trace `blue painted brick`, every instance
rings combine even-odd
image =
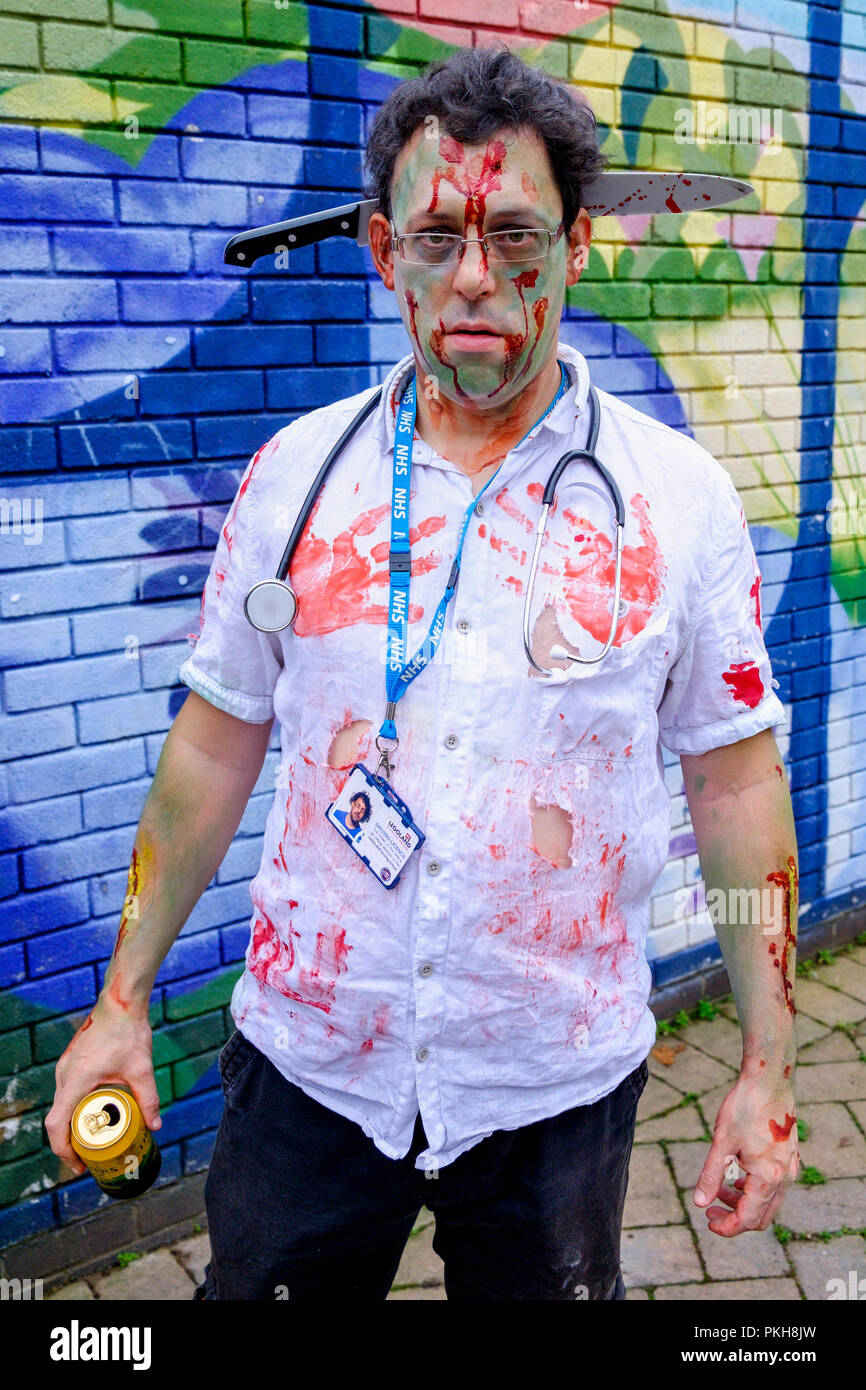
[[[806,221],[804,244],[808,250],[840,250],[846,247],[851,230],[843,223],[834,219],[826,220],[810,220]],[[816,257],[812,256],[809,261],[810,271],[815,267]],[[832,269],[835,261],[831,258],[827,258],[827,268]],[[831,279],[830,275],[821,278]]]
[[[270,187],[266,185],[252,185],[248,191],[248,220],[250,225],[259,225],[291,218],[322,210],[334,205],[333,195],[328,192]]]
[[[822,415],[832,414],[834,407],[834,390],[831,384],[824,385],[802,386],[800,396],[803,416]]]
[[[221,1089],[217,1087],[215,1089],[176,1101],[163,1114],[163,1126],[158,1132],[158,1139],[161,1146],[206,1130],[212,1129],[219,1123],[223,1105],[223,1097]]]
[[[45,1192],[0,1211],[0,1247],[7,1247],[50,1229],[56,1225],[54,1194],[50,1192]]]
[[[143,183],[119,180],[120,216],[122,222],[163,226],[204,226],[211,225],[241,229],[245,224],[247,207],[245,189],[228,184],[182,183],[151,181]]]
[[[51,351],[49,333],[44,329],[18,329],[0,328],[0,374],[49,372],[51,368]]]
[[[0,417],[11,423],[25,422],[34,418],[48,419],[74,413],[79,418],[113,418],[135,414],[135,399],[130,393],[134,389],[130,377],[107,373],[93,376],[55,377],[44,379],[18,379],[0,380]]]
[[[137,781],[129,779],[115,785],[99,788],[84,794],[82,798],[85,830],[93,830],[121,825],[138,825],[146,798],[152,785],[152,777],[146,776]]]
[[[254,320],[272,321],[279,320],[286,321],[363,320],[365,316],[365,298],[363,286],[349,281],[343,282],[330,281],[311,284],[301,284],[284,281],[263,281],[253,285],[252,295],[253,315]]]
[[[97,995],[93,966],[86,967],[61,973],[48,980],[36,980],[17,986],[14,995],[5,999],[6,1012],[14,1015],[17,1021],[40,1022],[50,1015],[66,1013],[94,1005]]]
[[[156,135],[149,143],[142,159],[133,165],[121,156],[100,151],[101,161],[106,173],[147,178],[177,178],[180,172],[176,136]],[[40,142],[42,169],[49,172],[86,174],[92,171],[94,163],[93,146],[87,144],[77,135],[60,130],[47,128],[41,131]]]
[[[830,9],[817,6],[810,6],[807,19],[807,32],[809,38],[832,43],[838,42],[840,33],[841,21],[838,9]]]
[[[276,327],[246,325],[226,328],[197,328],[194,333],[194,347],[196,366],[210,367],[288,365],[310,361],[313,355],[313,333],[307,326]]]
[[[215,1129],[183,1141],[184,1157],[184,1174],[191,1174],[205,1170],[210,1166],[216,1135]]]
[[[36,131],[30,127],[8,125],[0,128],[0,169],[6,170],[23,171],[36,169],[38,161]]]
[[[220,965],[219,930],[213,930],[177,940],[172,946],[159,970],[155,980],[157,987],[170,981],[187,977],[191,974],[213,969]]]
[[[200,594],[206,580],[213,557],[212,549],[198,553],[188,552],[181,556],[174,556],[164,559],[160,557],[139,561],[139,585],[141,597],[145,600],[176,598],[186,593]],[[183,685],[178,685],[178,695],[182,702],[186,693]]]
[[[188,234],[169,230],[121,228],[100,229],[86,228],[69,228],[61,231],[55,238],[54,253],[56,269],[62,271],[94,272],[103,274],[115,272],[137,274],[152,272],[158,274],[183,273],[191,267],[191,251]]]
[[[307,16],[309,27],[309,44],[310,50],[326,49],[358,54],[362,51],[363,21],[362,15],[347,10],[339,11],[318,6],[307,5]]]
[[[63,468],[82,468],[109,465],[128,465],[153,461],[189,460],[193,454],[192,430],[188,421],[160,421],[150,422],[126,421],[119,425],[98,425],[62,427],[59,432]]]
[[[320,364],[335,363],[354,363],[371,360],[371,331],[368,325],[358,325],[318,325],[315,330],[315,361]],[[391,331],[391,326],[387,324],[386,329]]]
[[[199,539],[197,511],[180,511],[130,512],[124,516],[91,517],[70,521],[67,525],[70,559],[79,560],[147,553],[157,548],[159,552],[184,549],[195,546]],[[123,690],[130,690],[130,668],[137,674],[137,664],[121,654],[120,662],[127,670],[121,678]],[[94,682],[97,692],[108,694],[121,692],[102,689],[102,679],[108,679],[108,665],[100,670],[94,669]],[[86,683],[81,693],[70,698],[83,698]]]
[[[297,59],[288,59],[279,63],[269,63],[249,68],[225,85],[251,91],[258,90],[305,94],[308,89],[307,63],[302,56]]]
[[[278,97],[261,94],[252,94],[247,98],[249,134],[257,138],[261,138],[311,142],[315,144],[333,143],[360,146],[362,138],[361,106],[346,103],[314,100],[297,97]]]
[[[185,137],[182,142],[182,160],[185,178],[190,179],[223,180],[247,184],[255,182],[294,186],[300,181],[303,164],[303,151],[299,146],[283,142],[247,140],[225,140],[212,137]]]
[[[245,283],[227,281],[153,280],[128,280],[121,283],[121,295],[124,319],[128,321],[161,322],[243,319],[247,316],[247,288]]]
[[[39,571],[38,582],[24,585],[13,577],[0,576],[0,613],[3,617],[52,612],[64,612],[68,610],[70,597],[70,576],[67,568],[60,567]],[[133,564],[97,564],[76,566],[74,595],[76,608],[86,608],[127,601],[136,596],[135,569]]]
[[[3,235],[0,239],[0,271],[19,270],[40,270],[49,268],[50,260],[47,231],[33,228],[18,228],[11,226],[4,226]]]
[[[250,939],[250,931],[248,922],[242,922],[230,927],[223,927],[220,933],[221,941],[222,961],[226,964],[233,964],[243,959]]]
[[[0,742],[6,758],[29,756],[71,746],[76,742],[74,714],[70,706],[43,712],[10,716],[0,716]]]
[[[23,982],[26,977],[25,961],[23,945],[16,944],[0,948],[0,988],[10,987]]]
[[[167,728],[171,723],[164,694],[160,692],[147,692],[136,695],[129,695],[91,701],[79,707],[79,742],[83,744],[99,742],[114,738],[119,738]]]
[[[268,404],[273,407],[312,409],[338,400],[364,390],[375,383],[369,367],[344,367],[346,368],[272,370],[267,372],[267,384]]]
[[[113,915],[98,922],[90,922],[32,939],[27,942],[27,951],[30,977],[35,979],[47,974],[52,974],[88,963],[94,963],[109,958],[114,947],[120,918]]]
[[[68,278],[11,277],[0,280],[0,322],[33,323],[55,323],[85,321],[114,321],[117,317],[117,296],[114,282],[107,280],[84,280]]]
[[[259,272],[251,267],[227,265],[224,260],[224,251],[228,238],[226,231],[208,231],[194,230],[192,234],[193,261],[195,274],[217,276],[225,280],[238,279],[244,280]],[[255,217],[253,221],[264,222],[264,218]]]
[[[4,808],[0,813],[0,842],[6,849],[23,848],[77,834],[83,829],[79,796],[69,796]]]
[[[190,599],[188,603],[149,605],[137,603],[125,607],[120,605],[99,613],[73,614],[72,621],[74,650],[79,653],[126,649],[129,634],[135,634],[142,645],[165,640],[167,636],[184,627],[199,610],[199,600]]]
[[[835,286],[807,285],[803,289],[803,295],[804,315],[807,319],[811,317],[826,318],[835,318],[838,304],[838,292]],[[808,356],[804,362],[804,372],[809,360]],[[804,374],[802,380],[809,380]],[[826,379],[813,377],[812,379]]]
[[[152,328],[121,327],[94,329],[80,328],[55,330],[55,345],[59,366],[65,371],[122,371],[126,373],[157,367],[186,368],[190,363],[190,335],[187,329],[170,327]]]
[[[10,175],[0,182],[0,195],[4,217],[9,220],[59,222],[112,222],[114,218],[114,199],[110,181],[98,178],[85,178],[32,174]]]
[[[50,932],[56,928],[86,921],[90,915],[86,886],[81,882],[65,885],[61,888],[20,895],[11,902],[0,905],[0,941],[6,942]]]
[[[18,864],[18,857],[15,853],[14,854],[0,855],[0,898],[5,898],[18,892],[19,885]]]
[[[12,711],[50,707],[62,701],[69,702],[85,700],[96,694],[100,696],[115,695],[139,689],[138,663],[125,658],[122,654],[66,660],[60,667],[53,663],[23,668],[7,673],[6,682],[7,710]],[[95,524],[102,519],[93,519]]]
[[[358,150],[324,149],[305,149],[303,158],[304,182],[316,187],[350,190],[353,195],[357,194],[362,182],[361,159]]]
[[[61,1226],[80,1219],[106,1207],[110,1207],[115,1200],[102,1191],[88,1173],[77,1181],[68,1182],[58,1189],[56,1194],[59,1220]]]
[[[24,882],[26,888],[36,888],[73,880],[117,866],[128,866],[134,837],[127,827],[115,831],[81,835],[44,848],[36,847],[24,851],[21,857]],[[111,701],[94,701],[92,705],[115,703]]]
[[[235,457],[240,456],[247,461],[256,450],[295,417],[276,415],[258,415],[244,416],[238,415],[230,418],[220,417],[198,419],[195,423],[198,456],[204,458]]]
[[[212,411],[222,410],[227,412],[261,408],[264,404],[264,386],[261,371],[231,371],[223,372],[210,370],[205,372],[163,375],[156,374],[143,376],[141,380],[141,414],[202,414]]]
[[[316,244],[316,270],[318,274],[327,275],[366,277],[368,273],[368,263],[372,265],[369,254],[348,238],[337,238]]]
[[[316,95],[336,97],[347,101],[362,100],[381,102],[387,98],[400,79],[384,72],[371,70],[348,58],[339,58],[311,53],[308,64],[311,91]]]
[[[44,428],[13,428],[4,426],[0,440],[0,473],[25,472],[56,467],[57,461],[56,443],[53,430]]]
[[[823,115],[813,113],[810,118],[809,133],[811,149],[837,149],[840,142],[840,122],[837,116]]]
[[[229,92],[221,87],[200,92],[179,111],[166,122],[166,129],[186,129],[190,126],[196,126],[203,133],[244,135],[246,128],[246,115],[243,95]]]
[[[840,68],[840,57],[837,43],[821,43],[813,42],[810,47],[810,70],[812,78],[826,77],[834,81],[838,79]]]
[[[186,470],[162,469],[154,468],[132,475],[132,506],[136,508],[218,502],[223,504],[225,511],[235,495],[240,478],[234,470],[218,466],[204,466]]]
[[[57,660],[69,655],[71,651],[68,619],[60,617],[15,623],[8,622],[0,625],[0,667],[6,669],[43,660]]]
[[[179,1142],[168,1145],[163,1144],[160,1139],[159,1144],[161,1155],[161,1162],[160,1173],[154,1185],[155,1188],[167,1186],[177,1181],[183,1176],[182,1157],[182,1146]]]

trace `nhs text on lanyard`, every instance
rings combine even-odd
[[[356,763],[338,797],[325,814],[344,839],[385,887],[393,888],[410,855],[425,840],[406,805],[390,785],[391,765],[387,750],[381,748],[380,739],[398,741],[394,717],[397,704],[411,683],[434,657],[441,643],[447,610],[456,589],[467,528],[477,503],[496,476],[496,472],[467,507],[459,531],[456,552],[444,593],[438,605],[425,640],[408,662],[404,662],[407,644],[411,566],[409,516],[409,496],[416,407],[416,382],[414,374],[402,397],[395,422],[391,516],[390,581],[386,667],[386,714],[375,743],[381,757],[375,773]],[[565,368],[560,362],[561,378],[556,397],[527,434],[552,410],[569,385]]]

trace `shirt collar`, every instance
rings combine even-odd
[[[545,430],[555,435],[566,436],[574,432],[576,420],[586,407],[590,381],[587,363],[583,355],[569,344],[558,341],[557,356],[565,365],[571,384],[552,410],[527,438],[534,439]],[[415,364],[414,355],[408,354],[393,367],[384,380],[382,397],[374,413],[373,428],[383,451],[392,452],[394,443],[396,407],[410,373]]]

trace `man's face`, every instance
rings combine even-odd
[[[366,808],[365,801],[360,797],[355,797],[350,804],[350,818],[355,825],[359,825],[362,821],[366,812]]]
[[[432,230],[457,232],[471,240],[460,261],[443,265],[414,265],[392,251],[392,274],[382,274],[396,293],[402,318],[424,370],[437,380],[440,393],[461,404],[503,404],[516,397],[543,368],[555,348],[567,281],[566,266],[572,248],[564,234],[543,259],[517,264],[487,258],[477,238],[489,231],[539,226],[555,233],[562,218],[562,203],[544,145],[533,132],[504,131],[485,142],[465,145],[447,134],[428,139],[426,127],[419,127],[397,158],[392,183],[393,222],[398,234]],[[371,246],[387,245],[382,227],[375,238],[371,220]]]

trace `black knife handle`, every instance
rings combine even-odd
[[[361,207],[359,201],[335,208],[239,233],[228,241],[224,250],[224,263],[248,267],[262,257],[301,248],[332,236],[343,236],[357,238]]]

